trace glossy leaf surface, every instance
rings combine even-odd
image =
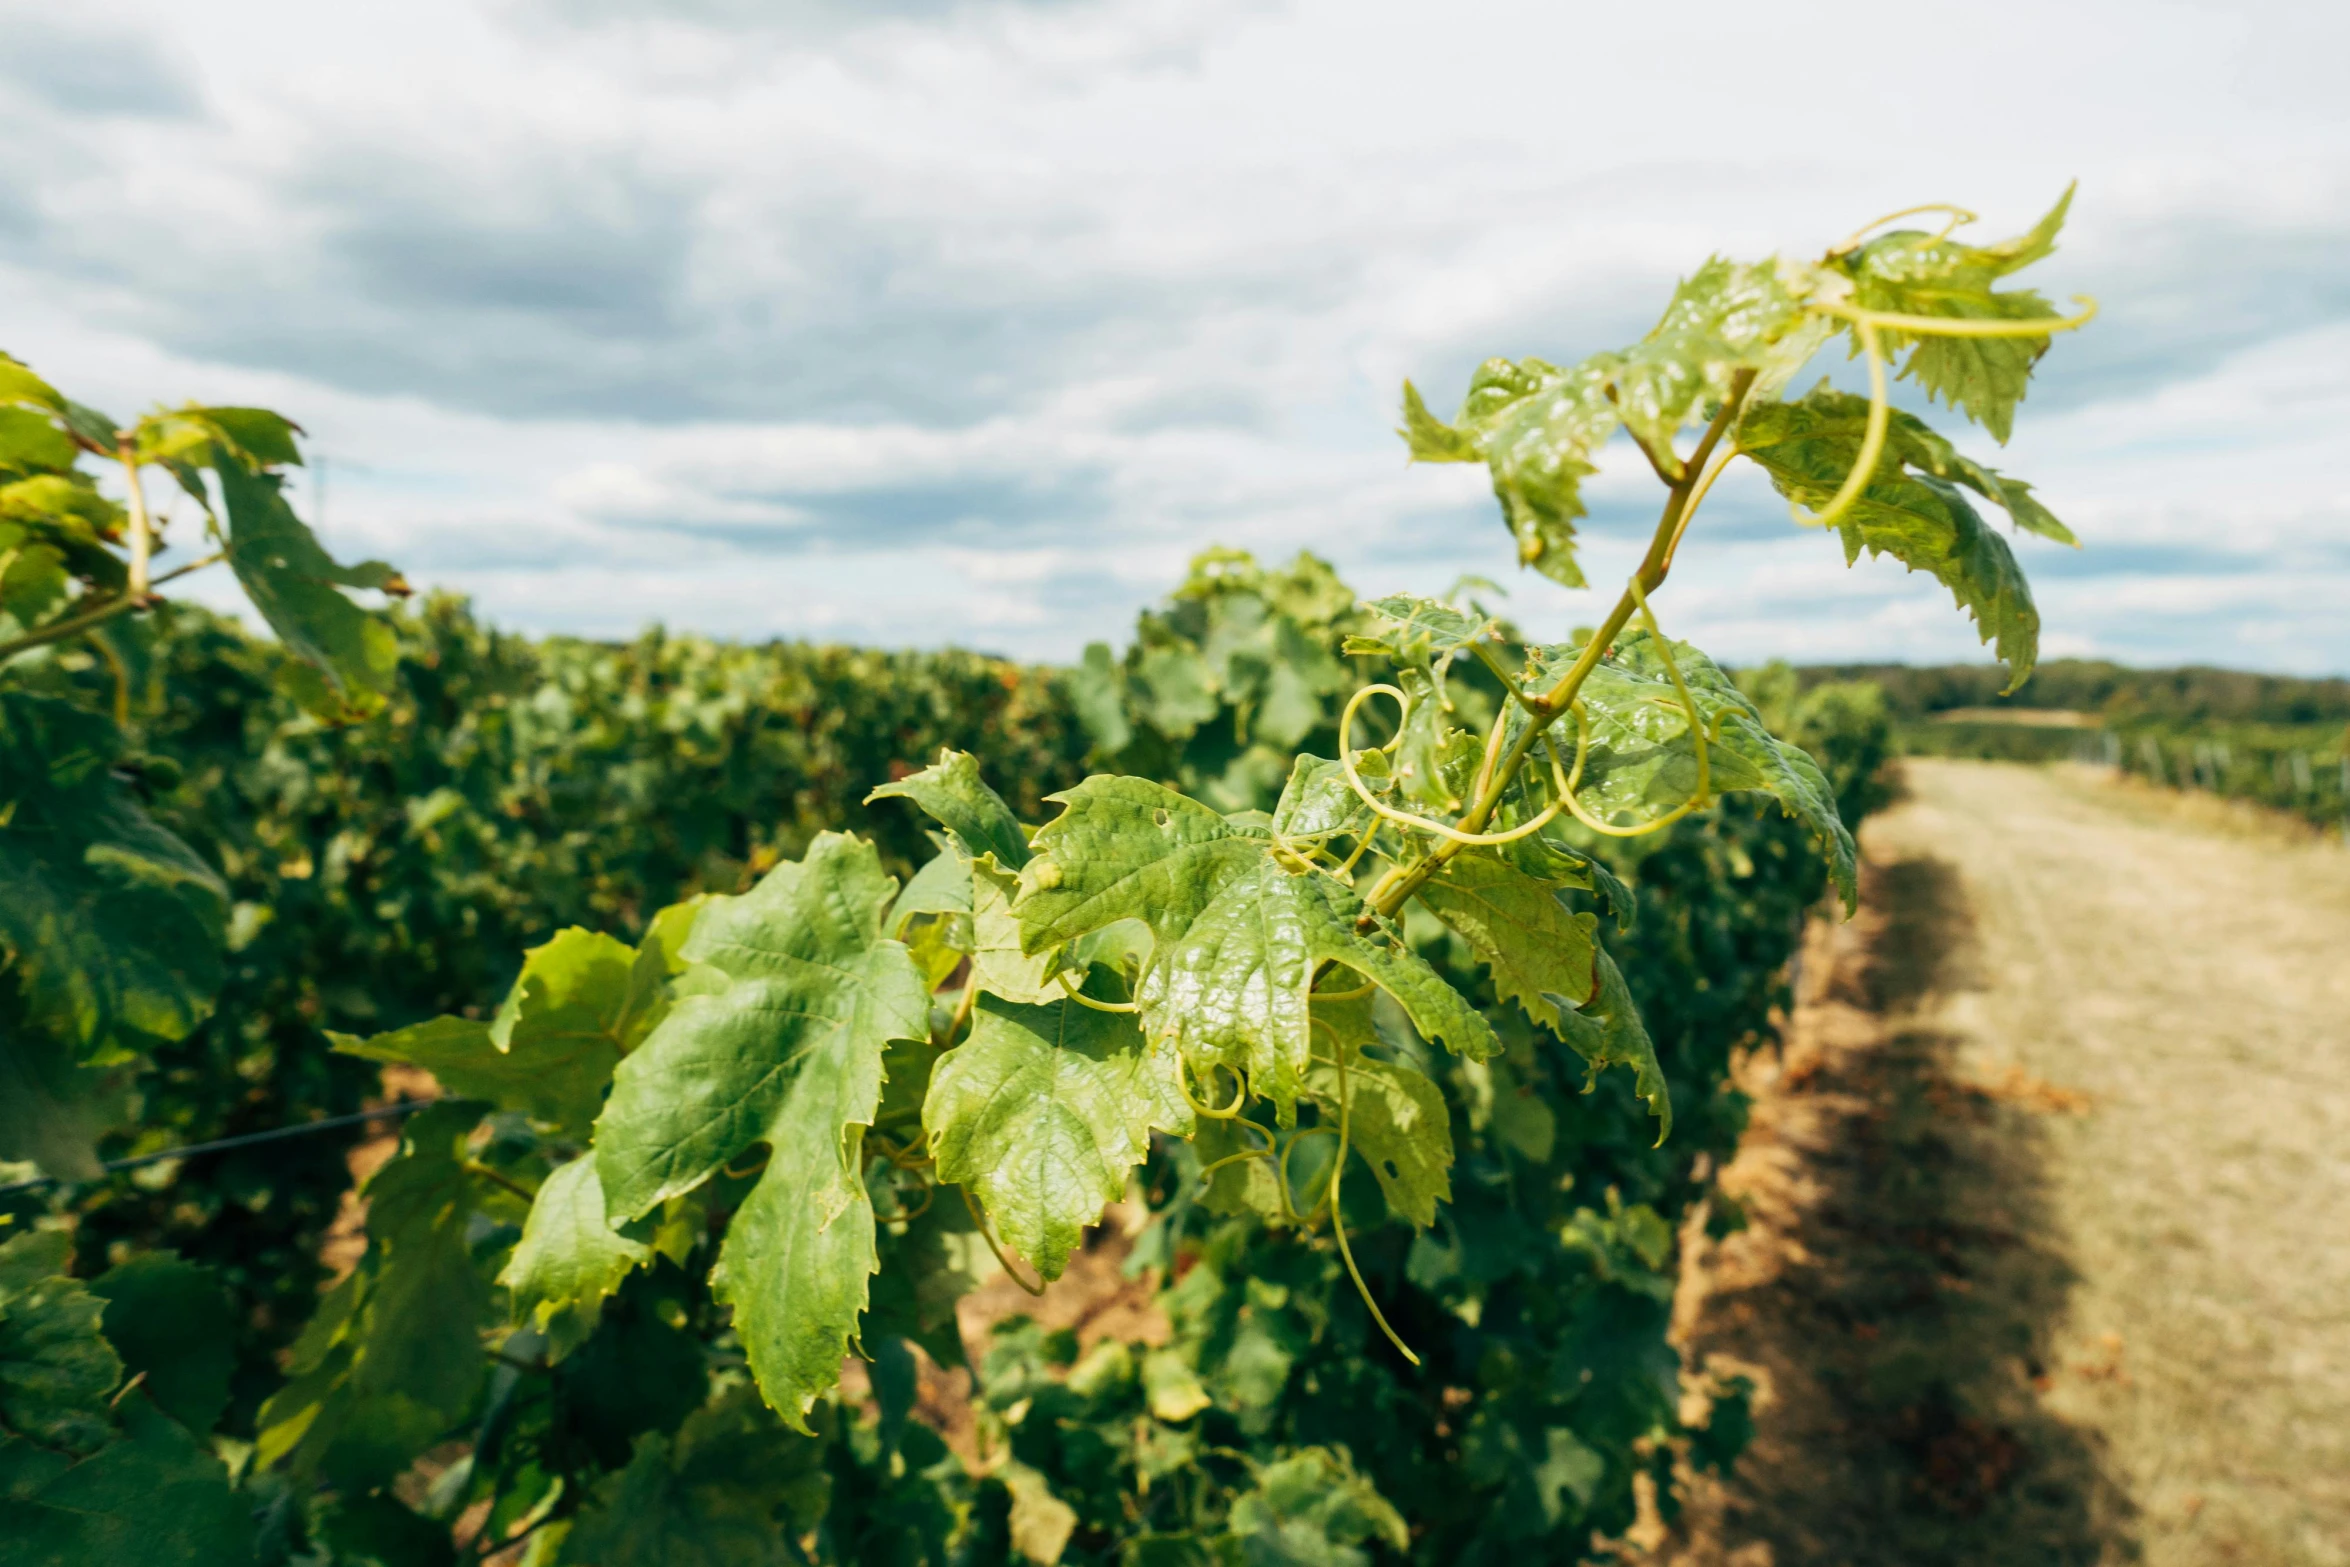
[[[1070,998],[1030,1007],[983,995],[976,1006],[970,1038],[940,1061],[922,1113],[940,1178],[972,1189],[1003,1239],[1026,1256],[1046,1279],[1058,1277],[1086,1227],[1098,1221],[1104,1206],[1123,1195],[1129,1171],[1146,1156],[1153,1129],[1188,1136],[1194,1120],[1176,1085],[1173,1055],[1150,1049],[1132,1014],[1097,1012]]]

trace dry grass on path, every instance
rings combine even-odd
[[[2350,854],[2080,772],[1914,761],[1905,803],[1870,824],[1864,916],[1813,941],[1800,1014],[1784,1057],[1747,1063],[1754,1122],[1724,1185],[1746,1205],[1750,1227],[1692,1255],[1683,1329],[1693,1358],[1748,1368],[1767,1391],[1756,1444],[1731,1481],[1700,1485],[1668,1556],[1695,1564],[2225,1563],[2350,1564]]]

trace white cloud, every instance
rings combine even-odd
[[[229,0],[195,13],[148,0],[83,5],[65,30],[42,7],[0,0],[0,33],[50,64],[0,77],[0,104],[35,155],[0,173],[0,341],[102,407],[192,396],[268,401],[302,419],[329,460],[328,532],[523,627],[624,635],[652,618],[726,634],[972,642],[1054,658],[1122,629],[1209,542],[1330,555],[1367,592],[1506,571],[1508,544],[1473,471],[1406,469],[1387,429],[1406,374],[1445,404],[1485,353],[1573,355],[1636,335],[1674,276],[1713,250],[1811,249],[1873,212],[1922,197],[1961,197],[2017,227],[2076,174],[2085,186],[2049,287],[2100,291],[2106,318],[2057,350],[2006,454],[2091,545],[2081,557],[2028,545],[2052,648],[2350,669],[2350,497],[2331,454],[2350,395],[2350,163],[2329,75],[2350,27],[2320,7],[1983,6],[1967,21],[1861,5],[1651,9],[1378,4],[1094,3],[599,7],[461,0],[323,8]],[[1970,656],[1973,632],[1932,583],[1780,526],[1768,493],[1726,484],[1664,606],[1675,628],[1730,657]],[[1592,578],[1628,569],[1648,483],[1634,460],[1593,484]],[[1589,599],[1525,578],[1511,606],[1530,625],[1592,617]]]

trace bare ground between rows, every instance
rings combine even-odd
[[[1757,1383],[1756,1442],[1730,1478],[1697,1480],[1661,1556],[1685,1567],[1856,1564],[2350,1563],[2350,1174],[2350,854],[2077,771],[1913,761],[1905,801],[1868,827],[1862,916],[1813,933],[1785,1050],[1742,1065],[1752,1122],[1722,1181],[1748,1226],[1710,1244],[1692,1227],[1677,1328],[1689,1360]]]

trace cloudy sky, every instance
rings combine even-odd
[[[1592,601],[1518,575],[1478,469],[1407,467],[1390,429],[1406,375],[1447,408],[1483,356],[1575,357],[1638,337],[1678,275],[1710,254],[1814,253],[1866,218],[1919,200],[1963,201],[2001,238],[2081,180],[2065,249],[2033,281],[2102,299],[2104,318],[2054,349],[2005,453],[1968,429],[1973,452],[2032,480],[2088,547],[2018,546],[2038,585],[2050,652],[2314,671],[2350,671],[2350,118],[2340,103],[2350,12],[2308,3],[1815,6],[885,0],[403,0],[399,5],[0,1],[0,343],[84,400],[117,412],[184,398],[277,405],[313,432],[329,542],[467,594],[514,628],[626,635],[652,620],[733,636],[797,635],[1060,656],[1122,631],[1204,545],[1326,554],[1367,594],[1503,576],[1528,627],[1563,631]],[[1751,479],[1718,490],[1660,609],[1673,629],[1729,659],[1965,658],[1972,632],[1931,583],[1883,562],[1852,569]],[[1592,489],[1591,575],[1620,579],[1653,518],[1655,482],[1624,447]]]

